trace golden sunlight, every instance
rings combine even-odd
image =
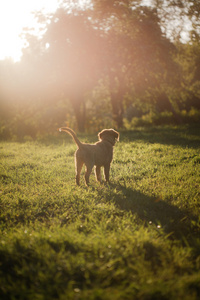
[[[39,32],[39,28],[35,18],[32,12],[41,10],[46,13],[52,12],[56,10],[59,4],[59,0],[36,0],[32,1],[22,0],[7,0],[0,2],[0,39],[1,43],[0,52],[0,60],[8,58],[12,59],[15,62],[20,60],[22,54],[21,50],[24,46],[25,41],[20,38],[20,34],[21,34],[24,27],[33,27],[37,33],[37,29]]]

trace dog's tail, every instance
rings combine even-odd
[[[62,127],[57,130],[61,132],[63,131],[66,132],[71,135],[78,147],[79,148],[81,148],[82,144],[83,145],[77,137],[74,131],[68,127]]]

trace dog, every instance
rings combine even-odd
[[[78,147],[77,151],[75,153],[75,158],[76,180],[76,184],[80,186],[80,174],[84,163],[86,167],[85,178],[85,182],[88,187],[89,183],[89,177],[91,173],[94,166],[95,166],[95,173],[97,181],[102,182],[101,175],[101,167],[104,167],[104,174],[106,182],[109,182],[109,177],[110,167],[113,157],[113,147],[118,140],[119,142],[119,133],[113,129],[105,129],[98,133],[99,141],[94,144],[83,143],[77,138],[76,134],[73,130],[68,127],[62,127],[58,129],[61,133],[63,131],[71,135]]]

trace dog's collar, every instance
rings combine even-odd
[[[115,141],[114,143],[109,140],[110,139],[105,139],[106,142],[109,142],[113,147],[115,145]]]

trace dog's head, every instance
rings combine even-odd
[[[113,129],[105,129],[98,133],[99,140],[105,140],[109,142],[114,146],[116,141],[119,141],[119,133]]]

